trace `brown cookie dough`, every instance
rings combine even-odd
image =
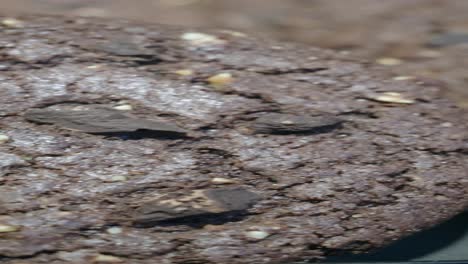
[[[24,17],[19,27],[1,27],[0,117],[0,260],[4,263],[217,263],[279,263],[320,258],[344,252],[364,252],[439,223],[465,209],[468,204],[467,152],[467,125],[462,110],[440,96],[440,88],[420,80],[396,81],[380,69],[331,51],[297,45],[264,41],[220,31],[198,31],[155,25],[140,25],[127,22],[51,17]]]

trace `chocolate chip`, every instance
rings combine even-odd
[[[186,131],[173,124],[162,122],[138,118],[125,114],[117,110],[97,107],[95,108],[89,108],[85,110],[62,110],[40,109],[34,109],[27,111],[24,115],[25,119],[32,122],[47,124],[54,124],[65,128],[94,134],[117,133],[124,133],[135,132],[139,130],[143,130],[162,133],[167,133],[175,135],[185,135]]]
[[[241,187],[227,188],[201,190],[196,190],[187,195],[176,195],[176,197],[164,197],[151,201],[147,202],[139,207],[136,211],[133,219],[135,224],[139,226],[148,226],[159,224],[177,224],[187,222],[183,220],[191,221],[195,219],[199,221],[207,220],[206,224],[215,217],[231,214],[241,213],[248,209],[258,201],[260,197],[256,194]]]
[[[144,47],[134,42],[119,38],[105,43],[94,44],[90,47],[86,45],[82,46],[82,48],[106,53],[114,56],[121,57],[128,59],[140,64],[148,64],[159,63],[163,61],[174,61],[175,59],[172,55],[167,53],[164,48],[156,46],[149,48]]]
[[[243,188],[238,187],[236,188],[232,188],[212,189],[205,191],[204,194],[210,199],[214,201],[227,211],[238,210],[245,210],[251,207],[253,203],[259,199],[258,195]]]
[[[103,44],[96,45],[94,48],[96,50],[108,53],[113,55],[120,56],[139,57],[143,57],[152,56],[151,52],[147,50],[132,42],[131,42],[120,40],[116,41],[114,41]]]
[[[326,132],[332,129],[339,127],[342,122],[342,120],[332,115],[328,114],[316,116],[298,115],[275,113],[269,113],[263,115],[255,120],[252,126],[255,133],[270,134],[283,134],[306,133],[317,133]]]

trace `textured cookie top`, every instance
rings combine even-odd
[[[438,88],[424,80],[395,80],[374,66],[331,51],[259,40],[231,31],[198,31],[160,26],[144,26],[125,22],[82,19],[28,18],[1,28],[0,70],[0,259],[12,264],[18,257],[33,263],[53,263],[101,261],[137,263],[275,263],[318,258],[344,251],[363,252],[435,224],[461,211],[468,205],[468,181],[466,173],[467,130],[462,111],[440,96]]]

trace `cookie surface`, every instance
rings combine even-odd
[[[125,22],[84,19],[65,20],[53,18],[24,18],[21,25],[5,27],[1,30],[0,112],[1,118],[0,175],[0,259],[5,263],[79,263],[100,262],[145,263],[279,263],[320,258],[345,251],[364,252],[436,224],[464,210],[468,204],[466,116],[453,103],[439,96],[439,89],[425,80],[397,81],[371,65],[331,51],[259,40],[223,31],[202,32],[159,26],[143,26]]]

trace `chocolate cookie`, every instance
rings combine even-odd
[[[261,40],[228,31],[203,31],[89,19],[64,19],[56,17],[28,17],[1,27],[0,72],[0,260],[4,263],[88,263],[92,262],[139,263],[286,263],[290,261],[313,260],[344,252],[364,252],[439,223],[465,209],[468,205],[466,165],[468,151],[466,118],[461,110],[439,95],[439,88],[424,80],[395,80],[379,68],[335,52],[315,48]]]

